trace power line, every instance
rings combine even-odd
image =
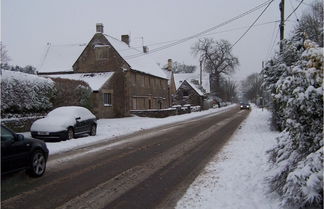
[[[284,22],[286,22],[292,15],[292,13],[293,15],[300,6],[303,2],[305,0],[301,0],[297,6],[288,16],[285,20]]]
[[[290,6],[292,10],[294,8],[291,0],[289,0]],[[295,15],[296,20],[299,21],[299,19],[296,13],[294,13]]]
[[[267,54],[267,60],[268,58],[269,57],[271,52],[273,49],[278,37],[279,31],[278,32],[279,28],[276,27],[273,34],[274,36],[274,32],[276,34],[275,38],[271,40],[273,41],[271,45],[271,47]]]
[[[154,53],[158,51],[165,50],[163,49],[169,48],[187,41],[200,36],[204,34],[208,33],[221,27],[230,23],[247,15],[253,12],[258,10],[273,1],[274,0],[269,0],[265,2],[243,13],[226,21],[215,26],[198,33],[195,34],[184,38],[169,44],[156,48],[150,51],[150,53]],[[138,53],[140,54],[129,55],[131,56],[125,57],[130,59],[145,55],[147,55],[143,53]]]
[[[308,6],[312,7],[312,4],[310,4],[303,2],[303,4]]]
[[[227,30],[221,31],[213,33],[205,34],[205,36],[208,36],[221,33],[234,31],[244,29],[249,27],[251,26],[243,26],[241,27],[234,28]],[[261,23],[260,24],[256,24],[252,27],[262,26],[265,25],[279,22],[279,20],[275,21],[273,21]]]
[[[220,31],[212,33],[205,34],[204,36],[209,36],[222,33],[230,32],[244,29],[250,27],[248,26],[243,26],[241,27],[231,28],[231,29]],[[180,40],[182,39],[176,39],[174,40],[167,41],[161,42],[152,43],[145,45],[149,47],[151,46],[160,45],[168,43],[175,42]],[[269,24],[277,23],[280,21],[278,20],[275,21],[271,21],[257,24],[256,23],[253,27],[261,26]],[[140,48],[143,46],[133,46],[133,48]],[[122,51],[127,50],[131,50],[129,49],[125,49]]]
[[[239,38],[230,48],[231,49],[244,37],[255,24],[264,13],[268,8],[274,0],[272,0],[272,1],[268,3],[268,4],[261,13],[250,26]]]

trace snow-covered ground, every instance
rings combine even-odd
[[[275,197],[267,195],[267,186],[264,181],[267,171],[267,158],[266,151],[272,147],[275,142],[275,138],[279,133],[271,131],[269,126],[270,116],[270,112],[254,107],[249,116],[243,123],[238,131],[233,135],[231,140],[226,144],[221,153],[215,156],[213,160],[208,164],[202,173],[198,176],[177,205],[176,209],[256,209],[275,209],[279,208],[279,200]]]
[[[71,150],[78,148],[105,141],[111,140],[119,136],[130,134],[139,131],[173,123],[182,121],[193,118],[212,114],[222,112],[226,110],[235,106],[235,104],[225,107],[198,112],[194,112],[187,114],[172,116],[165,118],[155,118],[137,117],[133,117],[110,119],[102,119],[98,120],[97,135],[93,136],[80,137],[66,141],[54,142],[46,142],[50,155]],[[29,133],[22,133],[26,136],[31,137]]]

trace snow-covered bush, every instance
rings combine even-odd
[[[277,97],[275,97],[277,87],[276,85],[278,81],[285,72],[287,72],[291,65],[299,60],[304,49],[301,45],[300,41],[285,40],[283,43],[283,49],[282,53],[278,53],[274,58],[267,62],[265,67],[260,74],[262,74],[264,83],[263,84],[264,89],[268,91],[272,96],[272,125],[277,129],[281,131],[284,130],[284,119],[283,115],[285,114],[283,108],[284,104],[279,101]]]
[[[55,83],[56,93],[54,101],[54,107],[67,106],[82,106],[87,108],[90,109],[92,108],[92,104],[91,99],[92,90],[89,85],[85,82],[84,81],[74,80],[59,78],[51,78]]]
[[[310,10],[302,16],[293,32],[293,36],[289,39],[282,42],[283,46],[283,51],[272,59],[262,71],[264,78],[264,87],[267,88],[272,95],[272,103],[273,119],[279,130],[282,130],[281,136],[277,138],[278,143],[274,148],[269,151],[272,164],[270,175],[268,179],[273,190],[279,193],[282,199],[281,204],[290,208],[323,208],[323,88],[323,18],[324,14],[323,5],[323,1],[317,0],[310,6]]]
[[[52,108],[52,101],[55,91],[54,87],[54,83],[52,80],[29,74],[4,70],[1,70],[1,114],[2,118],[8,117],[13,114],[18,114],[21,116],[28,115],[36,113],[45,112]]]
[[[272,189],[280,194],[282,198],[282,205],[288,205],[294,208],[305,208],[309,206],[313,206],[318,207],[323,206],[323,63],[324,59],[323,54],[323,48],[319,48],[316,44],[310,41],[305,41],[303,51],[297,61],[288,64],[284,63],[277,65],[278,68],[274,68],[271,70],[279,70],[280,74],[272,73],[280,76],[276,78],[270,77],[267,71],[268,79],[268,83],[273,78],[272,84],[274,89],[273,96],[275,102],[278,106],[277,109],[280,120],[281,126],[284,130],[278,139],[278,143],[273,149],[269,151],[273,164],[271,176],[269,178]],[[278,79],[276,83],[273,82]]]

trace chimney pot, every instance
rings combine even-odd
[[[104,27],[102,23],[97,23],[96,26],[96,32],[99,33],[103,33],[103,27]]]
[[[129,46],[130,44],[130,40],[129,35],[122,35],[121,37],[121,41],[125,43]]]

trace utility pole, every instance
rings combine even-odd
[[[285,18],[284,14],[285,6],[285,0],[281,0],[280,5],[279,3],[280,15],[280,27],[279,25],[280,29],[280,53],[284,52],[283,51],[283,46],[282,42],[284,38],[284,26]]]

